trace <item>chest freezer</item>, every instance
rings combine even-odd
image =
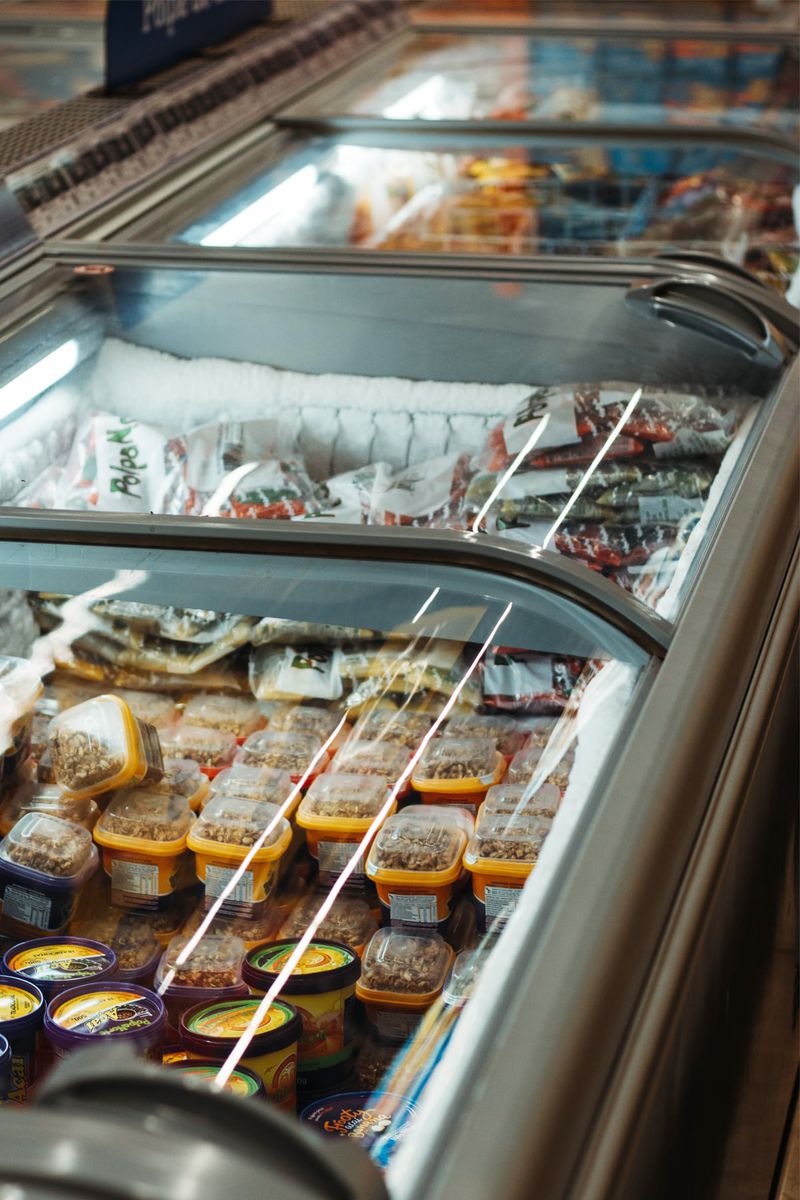
[[[576,254],[645,256],[684,250],[728,259],[785,290],[797,263],[797,238],[792,209],[792,193],[797,181],[795,155],[780,150],[724,143],[689,145],[669,136],[643,142],[623,135],[598,141],[566,135],[468,136],[372,131],[268,130],[237,140],[205,170],[172,178],[149,199],[129,196],[111,211],[91,215],[62,234],[66,238],[152,243],[175,242],[204,246],[353,248],[419,254],[502,254],[516,256]]]
[[[570,122],[586,128],[678,126],[692,136],[722,129],[756,130],[792,141],[795,125],[794,100],[797,90],[797,53],[792,38],[771,42],[739,42],[736,36],[697,38],[666,35],[618,37],[604,30],[584,36],[533,35],[508,30],[428,32],[409,30],[401,33],[380,52],[285,110],[287,116],[355,118],[395,121],[532,121],[548,124]]]
[[[7,290],[6,380],[0,392],[4,449],[0,490],[3,504],[38,510],[231,516],[243,519],[459,530],[474,538],[497,533],[534,553],[567,557],[595,580],[613,579],[622,591],[667,616],[676,612],[766,419],[791,354],[792,312],[785,310],[783,331],[759,311],[752,295],[714,287],[701,270],[559,261],[504,280],[372,265],[356,269],[262,262],[224,266],[224,255],[201,261],[190,247],[172,268],[118,259],[88,263],[76,252],[54,269],[33,270],[27,290],[19,282]]]

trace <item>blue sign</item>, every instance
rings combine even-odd
[[[132,84],[188,57],[206,47],[233,37],[245,29],[264,20],[270,15],[273,0],[109,0],[106,18],[106,86],[110,91]]]

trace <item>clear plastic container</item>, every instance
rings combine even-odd
[[[412,781],[413,788],[420,793],[424,802],[436,804],[453,803],[477,808],[485,797],[488,788],[500,782],[506,769],[505,758],[496,748],[493,739],[486,737],[449,737],[431,740],[415,769]]]
[[[296,817],[298,826],[305,830],[309,853],[319,861],[320,882],[325,886],[332,883],[352,857],[353,847],[359,844],[379,813],[388,804],[390,795],[385,778],[381,776],[352,774],[344,772],[328,772],[314,781],[300,804]],[[349,880],[354,882],[365,877],[361,856]],[[397,810],[396,797],[386,811],[386,817]]]
[[[341,713],[310,704],[280,703],[269,716],[269,729],[275,731],[296,732],[309,734],[324,742],[341,726],[331,744],[331,748],[336,748],[345,740],[350,731],[350,726],[344,721]]]
[[[55,816],[92,831],[99,816],[99,810],[93,799],[70,796],[57,785],[24,782],[17,785],[0,807],[0,836],[5,837],[22,817],[32,812]]]
[[[157,786],[158,790],[184,797],[193,813],[199,811],[207,799],[210,788],[208,777],[203,773],[199,764],[192,759],[182,758],[166,758],[164,762],[164,778]]]
[[[291,804],[283,815],[290,816],[296,807],[301,794],[295,787],[288,772],[273,767],[250,766],[241,762],[234,762],[231,767],[221,771],[214,781],[211,796],[223,795],[236,797],[246,800],[272,803],[281,808],[291,798]]]
[[[184,721],[191,726],[205,727],[233,734],[240,742],[250,734],[264,727],[266,719],[260,709],[257,701],[251,697],[205,692],[191,697],[186,703],[184,709]]]
[[[416,933],[383,928],[373,936],[363,956],[361,977],[356,986],[356,996],[364,1003],[368,1020],[379,1041],[390,1044],[399,1044],[413,1033],[423,1015],[441,993],[455,957],[454,951],[438,933]]]
[[[237,754],[237,761],[252,766],[265,766],[287,771],[293,783],[307,787],[326,768],[329,756],[322,748],[322,741],[314,735],[300,732],[267,729],[250,735],[243,744]]]
[[[423,738],[430,730],[433,720],[432,714],[409,711],[405,709],[396,710],[374,709],[357,721],[353,735],[360,740],[393,744],[404,747],[409,751],[415,750]]]
[[[21,818],[0,845],[0,899],[5,927],[43,933],[62,931],[70,920],[82,888],[97,868],[98,856],[89,830],[53,816],[32,812]]]
[[[44,691],[40,676],[31,663],[22,658],[0,655],[0,780],[10,777],[19,765],[28,756],[32,723],[35,707]]]
[[[464,865],[471,874],[473,891],[477,905],[478,927],[483,932],[496,921],[505,922],[518,904],[521,891],[535,865],[552,823],[551,819],[543,816],[530,816],[517,813],[482,813],[464,856]]]
[[[527,747],[516,754],[510,763],[506,779],[511,784],[528,784],[535,774],[539,773],[541,766],[546,772],[545,780],[557,787],[562,795],[566,790],[574,760],[574,748],[570,746],[560,758],[552,746],[543,746],[529,743]]]
[[[111,878],[112,902],[125,906],[159,907],[177,888],[180,857],[184,852],[193,817],[185,797],[150,788],[133,788],[124,790],[115,796],[95,827],[94,838],[102,848],[104,870]]]
[[[366,869],[368,877],[375,883],[381,903],[386,907],[392,925],[414,928],[438,928],[450,917],[457,887],[462,877],[462,856],[472,829],[472,819],[464,809],[430,806],[410,806],[388,819],[376,837],[369,854]]]
[[[117,689],[115,694],[126,703],[135,717],[140,720],[153,726],[158,730],[170,728],[178,718],[178,711],[176,703],[172,697],[164,694],[133,689]]]
[[[187,758],[197,762],[204,774],[212,779],[222,770],[232,763],[237,747],[236,735],[226,731],[182,722],[162,735],[162,748],[165,758]]]
[[[561,793],[553,783],[545,783],[535,791],[531,792],[527,785],[504,782],[489,789],[478,820],[486,820],[489,816],[518,814],[529,817],[533,816],[553,818],[561,802]]]
[[[242,967],[246,947],[238,937],[206,933],[194,945],[192,936],[180,934],[172,938],[158,963],[154,978],[154,987],[164,1002],[171,1027],[177,1034],[182,1014],[199,1003],[247,997],[249,990],[242,978]]]
[[[254,918],[247,918],[215,915],[207,927],[207,932],[241,939],[248,950],[262,943],[273,940],[277,937],[284,915],[283,909],[271,903],[265,907],[264,911]],[[201,905],[186,922],[182,931],[186,936],[193,933],[209,918],[205,907]]]
[[[406,746],[354,739],[341,747],[337,754],[335,766],[337,771],[366,776],[377,776],[383,778],[393,788],[408,766],[411,754]],[[403,796],[408,792],[410,785],[406,779],[398,795]]]
[[[127,705],[115,695],[101,695],[70,708],[55,718],[50,725],[49,746],[56,780],[64,790],[78,796],[91,796],[122,787],[158,781],[163,775],[163,763],[158,736],[154,728],[136,719]]]
[[[259,916],[278,883],[281,859],[292,841],[291,827],[277,806],[268,803],[247,801],[234,796],[217,795],[207,803],[188,839],[188,847],[194,851],[197,876],[204,885],[206,905],[221,900],[219,911],[226,915],[252,917]]]
[[[118,965],[117,978],[149,986],[162,952],[162,948],[148,923],[138,916],[123,909],[106,909],[103,915],[82,920],[76,926],[81,936],[111,947],[115,953]]]
[[[473,737],[490,738],[494,741],[496,748],[508,762],[527,742],[528,732],[520,722],[512,717],[499,715],[461,714],[450,718],[443,732],[443,738],[469,738]]]
[[[315,928],[315,937],[332,940],[345,944],[362,956],[367,944],[378,927],[378,923],[367,902],[361,898],[338,895],[334,901],[331,910]],[[327,899],[327,895],[323,893],[305,897],[297,903],[280,927],[280,936],[284,938],[298,938],[304,934],[316,917],[323,902]]]

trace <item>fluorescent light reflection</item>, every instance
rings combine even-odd
[[[24,407],[42,393],[60,381],[76,367],[79,361],[79,346],[77,340],[70,340],[48,354],[12,380],[0,388],[0,420],[6,419],[15,412]]]
[[[318,170],[314,165],[309,164],[290,176],[199,241],[201,245],[212,247],[236,246],[278,217],[284,215],[294,220],[297,216],[296,207],[307,199],[318,181]]]
[[[411,625],[415,624],[424,614],[440,592],[440,587],[437,585],[420,608],[412,620]]]
[[[382,110],[381,116],[397,120],[426,117],[434,120],[443,115],[441,102],[443,94],[446,95],[447,89],[441,76],[434,75],[415,87],[405,95]]]
[[[280,972],[254,1012],[253,1016],[214,1079],[213,1086],[218,1090],[222,1090],[246,1051],[276,997],[280,993],[319,927],[330,912],[336,900],[392,808],[396,799],[402,791],[429,743],[458,700],[463,689],[476,670],[512,610],[513,603],[509,602],[485,641],[454,689],[445,705],[390,791],[386,801],[343,869]]]

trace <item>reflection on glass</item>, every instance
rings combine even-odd
[[[444,34],[418,34],[398,50],[379,83],[355,88],[330,105],[335,111],[396,119],[448,120],[461,119],[586,121],[619,124],[725,124],[791,131],[794,123],[793,100],[797,84],[797,59],[791,44],[747,43],[658,37],[630,38],[568,36],[529,38],[519,35]]]
[[[26,631],[14,655],[0,656],[0,949],[0,1029],[16,1050],[9,1098],[24,1104],[56,1059],[108,1037],[175,1071],[194,1073],[216,1088],[271,1101],[329,1136],[351,1136],[384,1168],[403,1142],[413,1147],[415,1113],[482,970],[492,970],[491,949],[518,908],[558,821],[566,839],[629,704],[642,656],[631,647],[629,663],[617,660],[595,642],[589,617],[573,618],[559,601],[561,623],[513,622],[513,604],[475,593],[459,602],[443,584],[409,593],[408,621],[384,630],[365,626],[357,589],[345,624],[163,605],[154,599],[159,574],[121,570],[86,592],[7,591],[3,598],[0,650],[14,629]],[[14,1029],[21,1005],[40,1033],[26,1050]],[[621,674],[627,680],[615,703],[596,686]],[[506,633],[529,629],[527,644],[505,645]]]
[[[382,144],[377,134],[373,145],[318,138],[288,149],[277,165],[265,173],[260,164],[253,180],[173,236],[188,243],[219,246],[328,245],[411,252],[541,254],[564,253],[648,255],[670,247],[703,250],[742,264],[783,290],[797,259],[797,238],[790,201],[797,173],[791,165],[720,147],[690,147],[666,143],[645,150],[632,145],[520,145],[469,150],[394,148]]]

